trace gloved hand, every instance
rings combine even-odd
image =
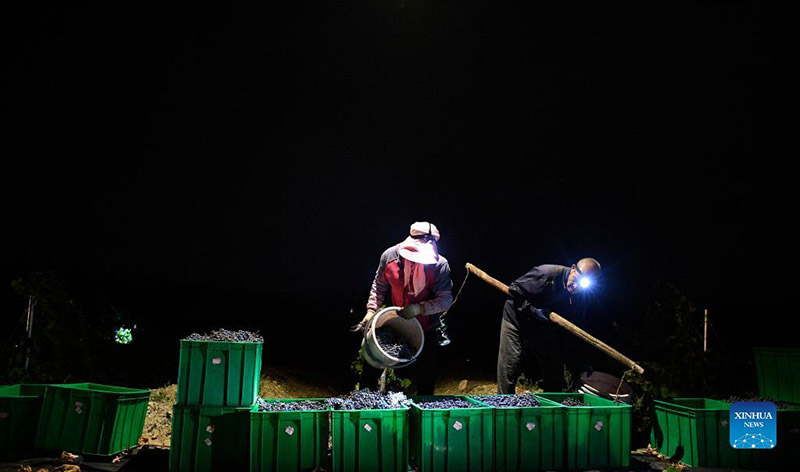
[[[397,313],[400,317],[407,319],[412,319],[419,315],[423,314],[423,307],[421,303],[415,303],[402,308]]]
[[[371,319],[376,313],[376,312],[372,310],[368,310],[361,322],[351,327],[350,330],[352,332],[356,332],[360,331],[364,335],[366,335],[367,328]]]

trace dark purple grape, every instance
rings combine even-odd
[[[402,392],[389,392],[385,394],[367,389],[351,391],[350,394],[344,396],[331,398],[326,401],[334,410],[354,410],[377,409],[396,409],[406,407],[410,402]]]
[[[211,341],[234,342],[263,342],[263,338],[261,335],[247,331],[241,330],[233,331],[225,329],[217,329],[205,334],[194,333],[184,338],[184,340],[197,341]]]
[[[473,408],[479,408],[480,406],[460,398],[450,397],[442,397],[435,400],[425,400],[414,402],[417,406],[423,409],[450,409]]]
[[[387,354],[398,359],[411,359],[416,353],[416,351],[392,329],[386,328],[376,329],[376,337],[378,343]]]
[[[539,407],[541,402],[531,393],[524,393],[526,394],[512,395],[495,395],[491,396],[471,397],[477,400],[494,407],[504,408],[527,407]]]
[[[583,406],[589,406],[588,404],[584,403],[576,398],[572,397],[568,397],[561,402],[562,405],[570,407]]]
[[[299,401],[285,402],[281,401],[271,402],[267,402],[259,397],[257,400],[258,407],[258,411],[263,412],[286,411],[301,411],[324,410],[328,410],[328,404],[324,401]]]

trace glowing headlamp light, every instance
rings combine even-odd
[[[592,281],[591,278],[584,276],[579,279],[579,285],[582,289],[586,289],[590,287],[592,285]]]

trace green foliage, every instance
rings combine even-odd
[[[654,416],[654,400],[678,397],[710,397],[726,395],[724,376],[737,377],[730,374],[735,368],[732,361],[719,350],[703,351],[703,329],[704,317],[703,310],[677,287],[668,283],[660,282],[654,287],[652,301],[638,325],[614,326],[632,347],[631,352],[635,352],[638,362],[645,370],[645,375],[629,372],[624,379],[633,386],[636,393],[633,406],[634,434],[644,438],[649,434]]]
[[[638,376],[629,377],[633,383],[647,390],[656,398],[709,395],[721,386],[720,379],[730,367],[729,363],[720,351],[713,350],[703,353],[703,311],[679,289],[673,285],[661,282],[655,286],[653,301],[646,311],[640,325],[623,334],[634,348],[646,372],[645,377]]]
[[[397,376],[394,369],[387,369],[386,384],[386,391],[404,391],[410,387],[412,383],[410,379]]]
[[[1,366],[4,370],[0,375],[10,382],[25,381],[50,382],[62,382],[92,377],[97,379],[97,372],[108,359],[107,349],[111,346],[112,323],[102,316],[91,316],[84,312],[73,297],[65,280],[51,272],[34,272],[26,276],[12,280],[11,287],[26,302],[29,296],[34,298],[34,320],[32,341],[19,336],[5,346],[1,358],[8,360],[7,364]],[[29,352],[31,360],[26,374],[25,370],[25,359]]]
[[[518,385],[527,391],[536,392],[542,392],[541,385],[542,379],[535,380],[526,376],[524,372],[519,375],[518,381]]]
[[[395,370],[390,368],[391,369],[387,369],[386,382],[386,389],[394,391],[407,390],[411,385],[411,380],[406,378],[400,377],[395,374]],[[351,371],[356,374],[360,380],[360,378],[364,368],[365,362],[362,350],[359,349],[357,357],[350,364]],[[354,388],[357,390],[362,386],[360,381],[356,383]]]
[[[359,349],[357,357],[351,362],[350,367],[351,371],[360,376],[363,371],[365,361],[362,350]]]
[[[133,339],[132,334],[132,330],[124,327],[119,327],[115,333],[114,341],[118,344],[129,344]]]

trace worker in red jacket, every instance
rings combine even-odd
[[[362,321],[362,326],[366,326],[371,318],[384,306],[399,306],[403,308],[397,314],[407,319],[416,318],[420,323],[425,333],[425,346],[415,362],[406,372],[417,386],[417,395],[430,395],[434,393],[436,370],[437,337],[435,331],[441,324],[438,315],[447,310],[453,302],[449,263],[438,253],[437,242],[441,236],[436,226],[428,222],[415,222],[410,228],[409,236],[402,242],[385,250],[381,256],[378,268],[371,289],[367,305],[367,312]],[[366,370],[377,371],[365,364],[365,371],[361,378],[371,380],[375,373]]]

